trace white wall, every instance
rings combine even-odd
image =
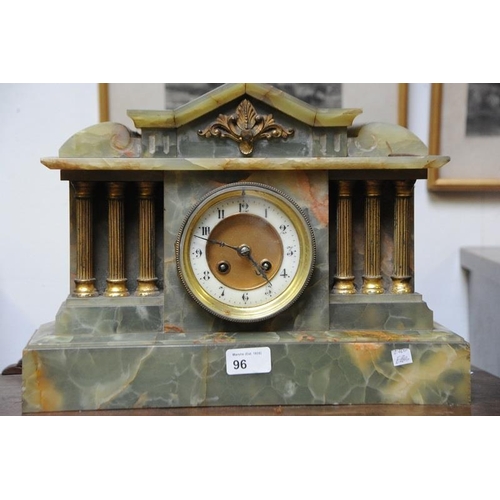
[[[40,163],[40,157],[57,156],[59,147],[75,132],[98,121],[97,84],[85,84],[0,84],[0,180],[1,184],[0,209],[0,370],[20,359],[25,345],[39,325],[53,320],[60,305],[68,294],[69,242],[68,211],[68,184],[59,180],[59,172],[49,170]]]
[[[426,181],[417,181],[415,189],[415,261],[416,291],[423,294],[423,298],[434,312],[435,320],[468,340],[468,310],[466,273],[461,269],[459,254],[460,248],[466,246],[500,246],[500,193],[431,193],[427,190]],[[430,84],[410,84],[409,128],[428,145],[430,101]]]
[[[0,84],[0,167],[2,187],[0,201],[0,369],[19,360],[24,346],[39,325],[53,320],[60,305],[68,294],[68,255],[69,251],[67,183],[59,181],[59,172],[50,171],[38,162],[41,156],[56,156],[59,148],[70,135],[98,121],[97,84]],[[459,262],[460,246],[500,245],[500,194],[429,194],[425,181],[418,181],[415,193],[416,219],[416,288],[434,311],[436,320],[468,339],[467,291],[465,277]],[[410,92],[409,128],[427,144],[430,84],[411,84]]]

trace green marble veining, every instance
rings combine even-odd
[[[189,172],[167,173],[165,179],[164,208],[167,215],[165,219],[164,245],[165,249],[164,280],[168,285],[165,289],[165,331],[211,331],[232,330],[234,324],[217,318],[201,309],[187,293],[178,275],[174,247],[179,230],[186,215],[195,204],[208,192],[224,184],[239,181],[257,182],[276,187],[291,197],[306,213],[314,232],[317,250],[315,268],[309,285],[296,303],[276,317],[258,324],[260,329],[267,330],[289,330],[293,329],[316,330],[328,329],[329,308],[328,293],[329,288],[328,257],[328,181],[326,172],[287,172],[257,171],[255,172],[229,173],[224,172],[217,175],[207,172],[193,176]],[[256,326],[243,324],[239,327],[252,331]]]
[[[364,329],[381,330],[414,330],[431,329],[433,325],[433,313],[422,300],[413,300],[413,295],[402,295],[398,297],[405,300],[392,300],[394,295],[378,296],[365,296],[358,294],[353,297],[338,295],[330,295],[330,328],[356,330]],[[386,296],[388,300],[379,299]]]
[[[316,332],[260,332],[240,334],[157,334],[147,337],[139,335],[55,335],[53,323],[42,326],[27,346],[23,360],[24,412],[189,406],[267,405],[296,404],[470,404],[470,354],[468,346],[460,337],[442,328],[417,332],[332,331]],[[227,349],[264,346],[271,347],[272,369],[270,373],[231,376],[226,373],[225,354]],[[391,350],[410,348],[413,363],[394,367]]]
[[[428,148],[417,136],[407,129],[399,125],[382,123],[370,123],[359,128],[355,137],[350,137],[348,141],[348,155],[351,157],[381,157],[393,155],[409,155],[424,156],[428,154]]]
[[[55,333],[64,335],[68,332],[77,335],[87,333],[98,334],[121,333],[136,333],[163,332],[163,295],[155,297],[141,297],[115,298],[100,297],[92,298],[69,298],[63,304],[56,316]]]
[[[104,122],[88,127],[70,137],[60,148],[59,153],[59,158],[72,158],[76,157],[85,158],[99,158],[101,157],[118,158],[141,157],[141,148],[140,139],[133,134],[128,128],[123,125],[109,122]]]
[[[436,169],[449,162],[449,157],[428,155],[411,157],[406,156],[392,157],[345,157],[275,158],[131,158],[64,158],[50,157],[42,158],[41,162],[50,169],[59,170],[91,170],[104,171],[115,170],[124,172],[131,171],[183,171],[266,170],[282,170],[286,171],[299,170],[405,170]]]

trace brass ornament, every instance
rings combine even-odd
[[[275,122],[272,114],[266,115],[261,115],[257,113],[252,103],[245,98],[238,106],[236,110],[236,114],[230,115],[219,115],[216,122],[204,129],[198,131],[198,135],[207,138],[213,137],[225,139],[230,139],[238,143],[240,152],[245,156],[253,154],[254,144],[257,140],[268,139],[266,140],[281,138],[286,139],[294,134],[295,129],[285,129],[280,125]]]
[[[381,274],[381,228],[380,224],[381,210],[380,200],[381,192],[381,182],[377,180],[367,180],[365,183],[366,192],[365,199],[365,245],[364,268],[362,291],[365,294],[380,294],[384,293],[383,282]]]
[[[124,202],[125,182],[107,182],[108,192],[108,273],[106,289],[104,295],[108,297],[124,297],[129,295],[126,283],[125,270],[125,219]]]
[[[93,257],[93,193],[94,183],[85,181],[75,181],[73,184],[75,191],[76,244],[76,267],[75,286],[72,295],[76,297],[94,297],[98,295],[95,284]]]
[[[395,294],[407,294],[413,292],[412,279],[411,252],[411,216],[413,209],[413,189],[415,180],[402,180],[394,182],[395,192],[394,229],[394,256],[392,282],[391,292]]]
[[[335,281],[334,280],[333,292],[337,294],[353,294],[357,292],[354,284],[353,263],[353,254],[352,213],[352,199],[353,181],[338,181],[338,195],[336,221],[337,243],[336,241],[337,251]]]
[[[138,186],[139,210],[139,275],[137,279],[137,288],[135,294],[137,296],[153,296],[159,294],[155,272],[155,204],[154,199],[155,183],[150,181],[139,181]]]

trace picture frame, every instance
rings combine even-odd
[[[440,192],[463,192],[500,191],[500,159],[498,153],[500,149],[500,130],[484,113],[484,109],[480,109],[481,92],[487,92],[488,88],[473,87],[483,85],[500,85],[498,84],[433,83],[431,87],[430,121],[429,128],[429,154],[450,156],[451,160],[448,164],[439,169],[430,170],[427,185],[429,191]],[[477,94],[480,98],[471,99]],[[494,99],[500,100],[500,96]],[[497,119],[500,120],[500,112]]]
[[[301,98],[303,94],[312,94],[303,90],[310,90],[311,86],[318,86],[316,96],[337,90],[335,86],[341,86],[340,97],[326,99],[326,105],[322,105],[321,99],[315,99],[311,103],[319,107],[349,107],[362,108],[364,113],[356,119],[355,125],[376,121],[381,122],[394,123],[406,127],[408,116],[408,83],[343,83],[341,84],[270,84],[280,86],[286,91]],[[174,108],[210,90],[219,84],[178,84],[148,83],[99,83],[99,121],[115,121],[133,129],[133,124],[126,113],[126,109],[161,109]],[[169,88],[176,92],[176,97],[169,106],[165,97],[168,93]],[[184,92],[179,92],[180,86],[185,86]]]

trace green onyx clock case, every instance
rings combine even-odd
[[[413,183],[449,161],[447,157],[428,155],[426,146],[404,126],[376,123],[352,126],[361,109],[319,109],[267,84],[226,84],[174,110],[129,110],[137,132],[117,123],[100,123],[74,134],[60,147],[59,156],[41,159],[48,168],[61,170],[61,180],[68,181],[70,196],[70,291],[53,322],[39,326],[23,352],[23,413],[166,409],[174,407],[257,405],[400,404],[470,404],[470,350],[467,341],[433,322],[433,313],[414,289]]]

